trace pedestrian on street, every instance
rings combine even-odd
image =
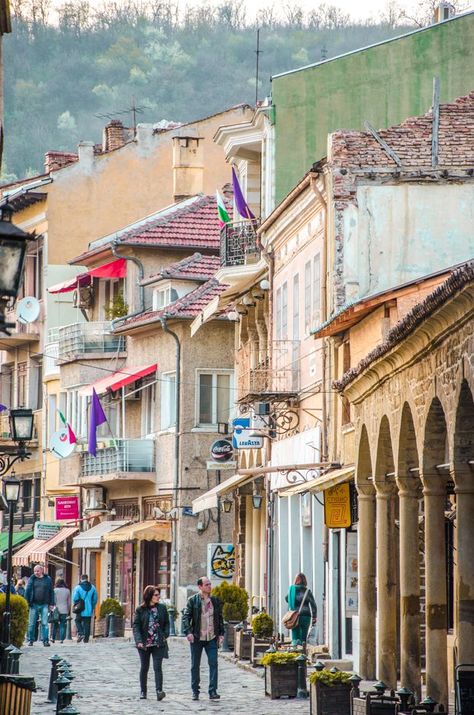
[[[16,594],[25,598],[25,594],[26,590],[25,580],[21,578],[20,578],[16,580],[15,588]]]
[[[93,584],[89,580],[88,575],[83,574],[78,585],[74,589],[72,597],[73,605],[73,611],[76,615],[77,639],[78,643],[83,641],[88,644],[90,636],[92,616],[98,599],[97,591]]]
[[[8,579],[7,574],[6,572],[3,572],[1,581],[0,590],[1,593],[6,593],[7,589],[7,583]],[[11,594],[16,594],[13,582],[11,579],[9,587],[9,590]]]
[[[310,624],[315,625],[317,620],[317,606],[313,595],[311,591],[307,586],[307,581],[306,577],[302,572],[295,577],[294,584],[290,586],[289,591],[285,598],[291,611],[299,611],[299,617],[297,626],[292,631],[292,646],[301,645],[306,642]]]
[[[209,699],[218,700],[221,696],[217,693],[218,681],[218,647],[222,642],[224,634],[224,626],[221,603],[216,597],[211,596],[212,586],[211,581],[206,577],[200,577],[197,582],[199,593],[188,599],[183,618],[183,629],[190,644],[191,656],[191,674],[192,700],[199,700],[200,684],[200,666],[202,651],[206,651],[209,667]]]
[[[55,642],[59,629],[59,638],[62,644],[64,642],[66,635],[66,631],[67,617],[69,616],[71,604],[71,593],[63,578],[56,579],[54,591],[55,595],[55,602],[59,617],[59,620],[53,621],[52,628],[52,641]]]
[[[49,611],[54,609],[55,600],[52,580],[44,571],[44,567],[40,565],[36,565],[27,585],[25,593],[25,597],[29,605],[28,645],[32,647],[35,639],[35,628],[39,615],[41,619],[41,630],[42,640],[45,647],[49,647],[48,630],[48,615]]]
[[[141,691],[140,699],[147,699],[147,683],[150,661],[152,657],[154,671],[157,700],[161,701],[166,695],[163,689],[162,659],[169,657],[168,652],[167,638],[169,637],[169,617],[167,607],[159,602],[161,594],[157,586],[147,585],[143,592],[143,599],[141,605],[136,609],[133,622],[133,635],[140,659],[140,687]]]

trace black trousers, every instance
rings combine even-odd
[[[91,629],[91,617],[82,616],[78,614],[76,617],[76,626],[78,635],[83,637],[85,643],[89,642],[90,635]]]
[[[161,692],[163,689],[163,681],[162,664],[164,653],[164,648],[162,647],[153,646],[153,647],[144,649],[140,648],[137,649],[140,659],[141,666],[140,671],[140,687],[142,692],[147,692],[147,683],[150,660],[152,656],[155,679],[156,692]]]

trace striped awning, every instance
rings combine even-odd
[[[100,549],[104,543],[104,538],[107,533],[114,531],[128,524],[128,520],[122,520],[118,521],[104,521],[89,529],[78,534],[74,539],[72,545],[73,549],[85,548],[94,549]]]
[[[73,535],[78,531],[78,527],[65,527],[57,531],[59,532],[49,539],[33,539],[18,551],[12,558],[12,564],[15,566],[28,566],[33,563],[46,563],[47,559],[47,554],[58,545]]]
[[[171,543],[172,539],[171,528],[171,521],[156,521],[148,520],[128,525],[104,535],[104,541],[111,543],[115,543],[135,541],[164,541]]]

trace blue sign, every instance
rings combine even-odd
[[[251,426],[251,422],[250,418],[237,418],[233,420],[233,429],[232,444],[235,449],[261,449],[263,446],[263,436],[253,436],[254,429]]]

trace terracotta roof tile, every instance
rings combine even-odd
[[[165,279],[188,280],[203,282],[210,280],[215,274],[220,267],[220,260],[218,256],[209,255],[204,257],[200,252],[196,252],[190,256],[169,265],[160,272],[151,276],[143,281],[143,284],[147,284],[159,279]]]

